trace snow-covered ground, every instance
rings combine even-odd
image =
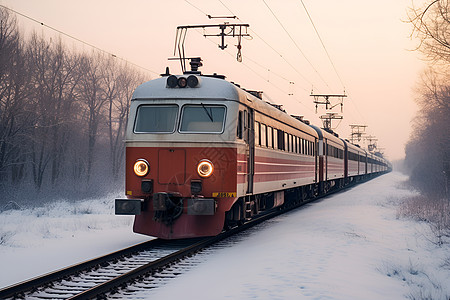
[[[249,232],[230,247],[222,248],[205,257],[205,261],[190,271],[177,277],[162,287],[140,295],[143,299],[178,299],[187,297],[198,299],[408,299],[450,299],[450,246],[437,247],[433,242],[433,237],[427,225],[395,217],[399,202],[414,193],[403,188],[402,182],[407,179],[399,173],[390,173],[336,195],[308,205],[264,223]],[[18,211],[7,211],[0,214],[0,287],[74,263],[86,258],[91,258],[149,238],[131,233],[132,218],[123,216],[113,216],[113,197],[76,203],[62,203],[49,207]]]

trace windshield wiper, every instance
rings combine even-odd
[[[211,121],[212,122],[214,122],[213,119],[212,113],[208,111],[204,104],[202,102],[201,104],[203,108],[207,114],[209,118]]]

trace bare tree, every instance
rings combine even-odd
[[[413,6],[408,13],[408,22],[413,25],[413,30],[411,36],[416,38],[420,41],[417,49],[421,51],[425,56],[433,62],[439,62],[450,63],[450,0],[434,0],[418,8]]]
[[[80,101],[84,110],[84,116],[87,122],[87,137],[88,142],[87,147],[87,156],[86,177],[88,183],[93,170],[92,169],[94,158],[95,146],[98,138],[99,128],[104,117],[104,113],[105,105],[108,99],[105,97],[104,77],[104,60],[101,53],[94,53],[90,56],[86,55],[82,57],[80,71],[85,75],[82,76],[79,88]]]
[[[29,91],[29,82],[28,61],[24,54],[23,44],[17,28],[17,23],[15,18],[11,16],[7,10],[0,8],[0,183],[5,184],[7,180],[8,170],[11,170],[11,179],[13,182],[20,181],[24,175],[24,167],[26,160],[24,138],[28,133],[33,122],[32,117],[32,112],[28,101]]]
[[[419,107],[419,112],[414,123],[414,133],[406,148],[406,161],[411,170],[411,181],[423,191],[436,196],[449,196],[448,192],[450,180],[450,159],[448,151],[450,147],[450,89],[448,72],[450,60],[450,0],[429,0],[422,6],[418,8],[413,6],[408,13],[408,21],[412,26],[411,37],[416,38],[419,42],[417,49],[429,60],[431,65],[429,69],[422,74],[421,83],[416,92],[418,96],[416,100]]]
[[[419,106],[420,110],[413,123],[414,130],[406,149],[406,162],[411,171],[410,181],[421,190],[430,195],[437,197],[448,197],[449,177],[450,173],[449,162],[448,149],[450,149],[450,124],[449,120],[450,112],[450,88],[448,75],[440,73],[430,68],[422,75],[421,84],[416,91],[417,97],[416,101]]]
[[[108,62],[106,70],[108,70],[108,76],[104,76],[108,81],[106,84],[107,89],[108,107],[108,127],[110,151],[110,159],[113,177],[114,179],[118,179],[124,156],[125,149],[124,147],[125,131],[128,120],[129,104],[132,94],[137,85],[143,82],[146,78],[140,73],[126,65],[119,65],[116,60],[111,59]]]
[[[68,53],[60,39],[54,49],[54,63],[57,67],[54,78],[54,122],[55,126],[52,127],[52,138],[51,159],[52,165],[51,180],[52,184],[56,183],[63,169],[63,162],[67,155],[67,149],[70,143],[70,137],[73,132],[73,126],[76,125],[76,119],[74,120],[73,115],[77,113],[76,93],[76,89],[81,79],[81,75],[78,71],[80,61],[80,57],[76,55]]]

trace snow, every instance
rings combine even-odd
[[[448,299],[450,294],[450,269],[448,265],[450,254],[450,245],[439,247],[434,243],[428,224],[397,218],[398,203],[415,193],[402,187],[406,177],[398,173],[390,173],[335,195],[307,205],[259,225],[235,240],[232,246],[220,248],[205,256],[205,260],[190,271],[180,275],[163,286],[138,295],[145,299],[178,299],[187,295],[196,299],[411,299]],[[91,258],[149,238],[133,234],[131,228],[132,218],[124,216],[113,216],[112,198],[73,203],[65,202],[48,207],[17,211],[8,211],[0,214],[0,238],[4,237],[3,244],[0,239],[0,286],[5,286],[85,259]],[[34,262],[31,268],[27,262]],[[23,266],[17,270],[16,265]]]
[[[114,216],[114,195],[105,199],[94,199],[87,201],[72,202],[64,201],[37,208],[12,211],[0,212],[0,288],[25,280],[92,258],[109,253],[124,247],[144,241],[151,238],[132,233],[133,216]]]

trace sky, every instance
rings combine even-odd
[[[185,40],[186,57],[199,56],[203,59],[202,72],[206,74],[218,73],[248,89],[264,91],[266,100],[282,105],[289,114],[302,115],[316,125],[321,125],[320,116],[326,113],[322,106],[316,113],[311,92],[318,94],[345,94],[343,113],[337,108],[333,111],[343,115],[344,120],[332,122],[341,137],[349,138],[351,132],[349,124],[367,125],[366,133],[377,138],[378,147],[383,148],[388,159],[395,160],[404,158],[404,147],[411,132],[411,123],[416,111],[414,88],[425,65],[418,52],[412,51],[418,42],[410,39],[411,25],[403,21],[407,19],[407,10],[412,4],[411,0],[384,0],[374,1],[344,0],[339,1],[329,0],[316,1],[308,0],[245,0],[188,0],[162,1],[150,0],[110,1],[0,0],[0,4],[112,54],[142,67],[142,71],[152,78],[157,78],[169,66],[172,74],[181,73],[179,62],[168,60],[174,53],[176,27],[182,25],[219,24],[224,22],[249,24],[251,38],[242,38],[242,62],[236,61],[237,39],[226,38],[227,48],[223,50],[218,49],[219,39],[215,37],[204,38],[202,30],[189,30]],[[57,33],[22,16],[17,16],[21,28],[28,34],[35,30],[50,38],[58,37]],[[63,37],[70,49],[92,51],[91,46]],[[240,19],[210,19],[206,16],[236,16]],[[414,0],[415,5],[420,5],[421,0]],[[209,30],[210,35],[218,32]]]

